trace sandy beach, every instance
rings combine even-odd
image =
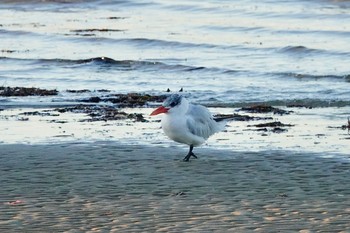
[[[69,143],[45,145],[0,145],[0,181],[1,185],[0,198],[0,230],[6,232],[184,232],[349,232],[350,201],[349,162],[333,159],[321,158],[319,154],[309,154],[289,153],[285,151],[239,152],[221,150],[197,149],[200,158],[187,163],[183,162],[179,159],[186,151],[177,147],[152,147],[103,142],[94,143]]]

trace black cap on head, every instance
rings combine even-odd
[[[174,94],[170,95],[163,103],[164,108],[165,107],[169,107],[171,108],[176,106],[180,104],[182,99],[182,96],[178,94]]]

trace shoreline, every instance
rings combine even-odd
[[[219,117],[229,117],[233,120],[228,122],[225,130],[212,136],[203,146],[207,148],[230,149],[241,151],[288,150],[295,152],[315,152],[329,154],[347,154],[350,149],[349,141],[350,137],[350,126],[347,118],[350,112],[350,107],[334,108],[295,108],[263,106],[255,106],[248,108],[209,108],[211,112]],[[4,133],[0,137],[0,143],[23,143],[27,144],[84,141],[91,142],[104,140],[143,145],[150,145],[157,144],[181,146],[167,138],[160,128],[160,117],[149,117],[152,107],[142,107],[120,108],[111,105],[77,104],[66,107],[49,107],[33,108],[29,107],[15,108],[5,108],[0,111],[0,131]],[[258,108],[259,112],[255,112]]]

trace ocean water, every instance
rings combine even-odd
[[[71,98],[65,89],[87,89],[91,90],[108,89],[114,92],[133,92],[162,93],[168,88],[175,92],[181,88],[197,102],[226,105],[233,105],[256,102],[276,104],[303,103],[324,107],[330,106],[339,107],[350,105],[350,2],[332,0],[264,1],[217,1],[213,0],[199,1],[125,0],[119,1],[97,0],[84,1],[76,0],[34,0],[30,1],[18,0],[0,2],[0,86],[24,86],[46,88],[55,88],[62,91],[56,102]],[[0,98],[2,102],[15,101],[19,98]],[[41,98],[30,98],[34,102],[39,102]]]

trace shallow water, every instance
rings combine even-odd
[[[272,113],[260,114],[250,114],[256,117],[267,118],[261,120],[239,121],[228,121],[224,130],[212,136],[200,148],[211,148],[245,152],[256,152],[270,150],[290,151],[292,153],[305,153],[307,157],[309,153],[320,153],[325,157],[336,158],[349,161],[350,139],[350,132],[345,126],[344,119],[348,116],[350,111],[349,107],[336,108],[330,107],[326,108],[283,108],[287,111],[293,110],[290,114],[278,115]],[[152,108],[125,108],[120,110],[130,114],[142,114],[145,122],[136,122],[132,119],[126,119],[102,121],[91,121],[91,117],[86,114],[69,112],[63,113],[51,108],[9,108],[0,112],[0,131],[4,134],[0,135],[0,143],[7,144],[51,144],[69,142],[85,142],[108,141],[131,145],[158,146],[172,146],[188,150],[188,146],[177,143],[166,137],[160,126],[160,118],[149,116]],[[269,123],[278,121],[291,126],[282,127],[274,132],[275,127],[258,128],[253,125],[264,123]],[[237,108],[208,108],[214,114],[237,114]]]
[[[110,89],[116,92],[140,91],[145,92],[162,92],[169,88],[175,92],[182,87],[198,101],[227,103],[272,102],[281,101],[290,102],[295,100],[313,102],[326,106],[331,102],[336,106],[350,103],[349,81],[350,47],[348,40],[350,33],[350,5],[348,1],[251,1],[159,1],[96,1],[5,1],[0,2],[0,85],[11,86],[33,86],[63,90],[75,88],[95,90],[100,89]]]

